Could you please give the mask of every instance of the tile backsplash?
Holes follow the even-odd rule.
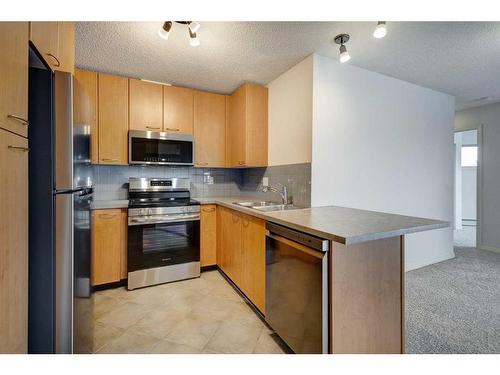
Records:
[[[96,165],[92,166],[95,189],[95,200],[128,199],[128,177],[168,177],[189,178],[191,182],[191,192],[193,197],[217,197],[221,196],[230,197],[251,196],[265,199],[280,200],[279,195],[274,193],[264,193],[258,190],[262,190],[262,177],[268,177],[270,185],[278,183],[287,185],[295,204],[306,207],[310,206],[310,194],[311,167],[310,163],[278,166],[263,168],[235,169],[207,168],[179,167],[143,166],[126,166]],[[213,177],[213,184],[205,183],[211,179],[207,176]]]

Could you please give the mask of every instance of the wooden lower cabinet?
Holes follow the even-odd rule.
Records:
[[[127,229],[126,210],[118,209],[104,209],[92,211],[92,228],[91,226],[92,239],[91,282],[93,286],[116,282],[126,277],[126,265]]]
[[[0,129],[0,252],[0,353],[27,353],[28,302],[28,151],[28,139]]]
[[[237,285],[262,313],[265,313],[265,221],[224,207],[217,207],[217,264],[228,277]]]
[[[201,236],[200,243],[200,259],[201,267],[216,265],[217,264],[216,253],[217,243],[216,245],[217,217],[216,205],[202,205],[200,217]]]

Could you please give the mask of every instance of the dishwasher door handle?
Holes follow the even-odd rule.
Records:
[[[291,240],[282,236],[267,231],[266,235],[267,237],[282,243],[291,247],[297,250],[308,254],[319,259],[322,259],[325,255],[325,253],[321,251],[315,250],[299,243]]]

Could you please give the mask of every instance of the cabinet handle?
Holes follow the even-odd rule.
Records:
[[[102,158],[101,161],[118,161],[118,159],[104,158]]]
[[[55,59],[56,60],[56,64],[54,64],[54,66],[59,67],[60,67],[61,64],[60,63],[59,59],[54,55],[50,53],[47,53],[47,55]]]
[[[18,146],[14,146],[10,145],[9,144],[8,149],[13,150],[19,150],[25,152],[29,152],[29,148]]]
[[[10,114],[8,114],[7,117],[14,120],[18,121],[27,126],[29,125],[29,121],[28,120],[16,115]]]
[[[205,163],[196,163],[196,165],[201,166],[207,166],[208,164],[208,162],[203,162]]]
[[[161,128],[160,127],[156,127],[146,126],[147,129],[160,130]]]
[[[214,212],[215,210],[215,208],[209,208],[211,209],[203,208],[202,207],[202,211],[208,213]]]
[[[238,165],[243,166],[245,165],[245,161],[238,161]]]
[[[167,128],[164,130],[173,131],[178,131],[181,129],[177,128]]]
[[[111,219],[116,217],[118,215],[116,214],[100,214],[98,215],[100,218],[107,219]]]

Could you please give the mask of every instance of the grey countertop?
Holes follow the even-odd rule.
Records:
[[[356,209],[334,206],[318,207],[284,211],[264,212],[234,204],[236,202],[254,200],[250,197],[216,197],[214,198],[193,198],[203,204],[216,204],[297,230],[348,245],[373,240],[397,236],[424,231],[449,227],[449,223],[444,221]],[[92,209],[128,208],[128,200],[97,200],[92,203]]]
[[[234,204],[235,202],[246,201],[251,199],[238,197],[239,198],[206,198],[196,199],[202,204],[217,204],[282,225],[320,237],[349,245],[379,239],[392,237],[424,231],[449,227],[449,223],[445,221],[414,217],[371,211],[334,206],[318,207],[284,211],[264,212]]]

